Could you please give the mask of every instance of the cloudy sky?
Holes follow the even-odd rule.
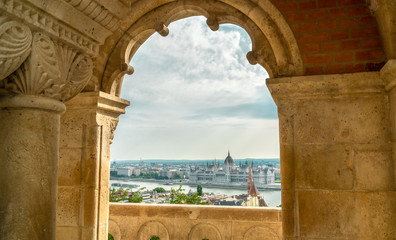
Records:
[[[276,108],[264,82],[268,75],[260,65],[252,66],[247,62],[246,53],[251,50],[251,40],[244,30],[234,25],[222,25],[215,33],[208,28],[203,17],[192,17],[175,22],[169,25],[170,34],[165,38],[156,33],[143,44],[133,58],[130,64],[136,70],[132,76],[125,76],[121,97],[131,101],[131,106],[127,108],[127,113],[121,116],[112,146],[111,160],[159,159],[224,159],[229,148],[234,158],[279,158],[278,122]]]

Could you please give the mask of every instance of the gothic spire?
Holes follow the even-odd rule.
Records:
[[[248,196],[256,197],[260,194],[259,193],[255,185],[254,185],[252,173],[252,168],[253,167],[249,166],[249,175],[247,187],[248,189]]]

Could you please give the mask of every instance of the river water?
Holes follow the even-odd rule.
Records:
[[[151,190],[157,187],[162,187],[166,190],[170,190],[172,188],[177,189],[180,185],[165,185],[159,182],[148,182],[132,180],[130,181],[110,180],[110,187],[113,182],[114,183],[122,183],[138,185],[140,186],[138,188],[134,188],[131,190],[136,190],[140,188],[144,187],[149,190]],[[281,204],[281,190],[260,190],[260,195],[264,198],[266,202],[269,207],[275,207]],[[203,187],[203,192],[207,193],[224,194],[230,196],[235,195],[246,194],[248,190],[212,187]],[[182,188],[186,194],[190,189],[195,192],[197,187],[191,187],[187,185],[183,185]]]

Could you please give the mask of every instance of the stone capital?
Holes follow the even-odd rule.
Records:
[[[9,94],[14,95],[29,95],[40,96],[50,98],[64,102],[70,99],[80,92],[91,78],[93,66],[92,59],[71,46],[60,41],[54,40],[44,33],[40,32],[36,32],[32,33],[30,29],[17,21],[0,18],[0,29],[4,30],[0,38],[0,43],[10,47],[0,49],[0,85],[0,94],[3,95]]]
[[[77,95],[77,96],[66,103],[67,109],[69,111],[76,111],[78,112],[83,111],[92,113],[95,119],[97,125],[101,125],[106,126],[110,142],[111,144],[118,122],[118,118],[121,114],[125,114],[125,108],[130,105],[130,102],[124,99],[106,93],[104,92],[98,91],[96,92],[84,92]]]

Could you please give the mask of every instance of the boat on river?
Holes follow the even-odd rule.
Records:
[[[122,183],[112,183],[111,186],[114,187],[120,187],[133,188],[137,188],[141,186],[139,185],[134,184]]]

